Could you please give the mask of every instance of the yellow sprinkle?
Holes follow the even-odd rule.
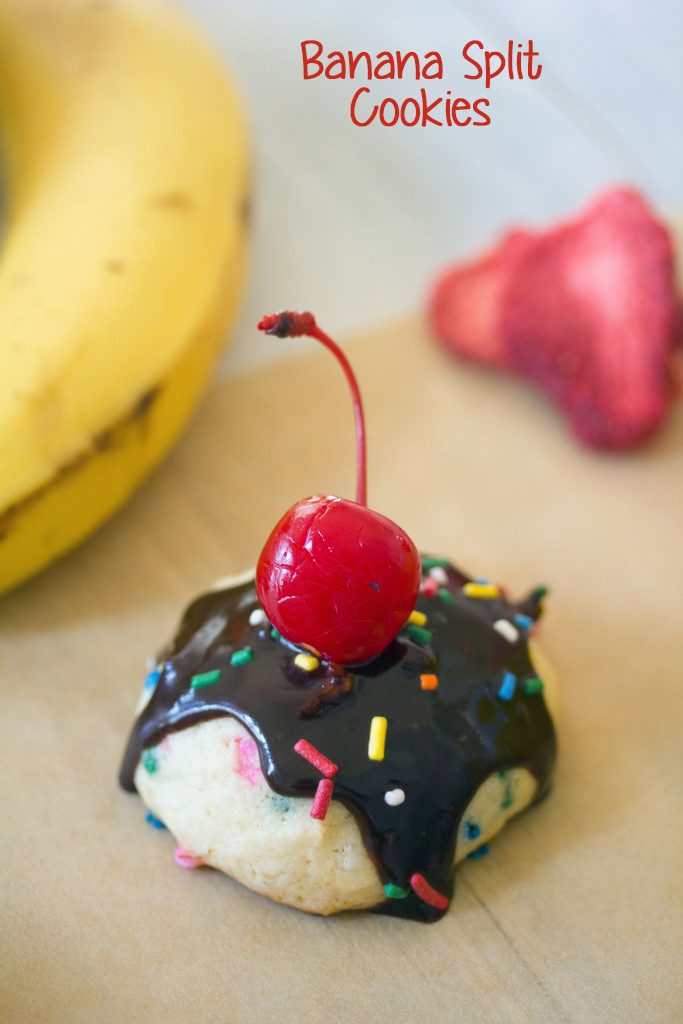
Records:
[[[386,734],[387,730],[387,718],[383,716],[374,716],[371,721],[368,748],[368,759],[376,761],[381,761],[384,759]]]
[[[473,582],[468,582],[463,587],[463,592],[467,597],[474,598],[495,598],[499,596],[499,588],[494,584],[484,584]]]
[[[414,610],[410,615],[408,619],[408,623],[420,626],[424,626],[427,621],[427,615],[424,613],[417,610]]]
[[[318,659],[312,655],[300,653],[295,656],[294,661],[295,666],[305,671],[309,672],[313,671],[319,667],[320,663]]]

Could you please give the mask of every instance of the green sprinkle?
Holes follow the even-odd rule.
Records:
[[[230,657],[230,664],[234,666],[240,666],[249,663],[253,658],[253,651],[249,646],[233,651]]]
[[[273,794],[271,797],[273,808],[280,813],[286,813],[290,811],[293,803],[291,798],[286,797],[279,794]]]
[[[423,646],[431,643],[432,637],[432,632],[425,628],[411,624],[407,628],[408,636],[415,642]]]
[[[218,681],[221,677],[221,671],[218,669],[217,669],[193,675],[191,679],[191,687],[195,689],[210,685]]]
[[[505,810],[511,807],[514,803],[514,797],[512,791],[512,786],[508,771],[506,770],[499,770],[498,775],[504,787],[504,793],[500,804],[500,808]]]
[[[524,683],[524,692],[529,695],[541,693],[544,685],[542,680],[538,677],[534,676],[527,679]]]
[[[549,587],[546,585],[539,585],[534,588],[532,592],[532,596],[535,600],[539,601],[546,597],[549,592]]]
[[[279,640],[281,635],[279,631],[274,627],[270,629],[270,636],[275,640]]]
[[[144,751],[142,757],[142,765],[149,774],[153,774],[157,772],[159,765],[155,750],[155,748],[149,748]]]
[[[435,557],[422,557],[421,562],[423,571],[428,571],[433,568],[441,568],[446,569],[449,567],[449,563],[447,559]]]
[[[402,899],[408,897],[408,890],[405,889],[393,883],[389,882],[384,885],[384,893],[388,898],[395,899]]]
[[[455,599],[451,592],[445,588],[440,588],[438,591],[438,595],[445,603],[449,604],[453,604]]]

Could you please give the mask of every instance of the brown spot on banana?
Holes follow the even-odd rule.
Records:
[[[157,385],[144,392],[136,402],[130,411],[93,439],[90,449],[80,453],[71,460],[60,467],[53,475],[49,481],[11,505],[0,516],[0,543],[10,534],[14,521],[28,505],[36,501],[58,481],[82,468],[85,463],[99,454],[125,442],[132,428],[144,431],[148,421],[150,411],[162,390],[162,385]]]
[[[191,197],[185,192],[181,190],[175,190],[153,196],[149,199],[151,207],[161,210],[166,210],[185,211],[193,208],[194,203]]]

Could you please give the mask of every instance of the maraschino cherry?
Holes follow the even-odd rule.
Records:
[[[366,506],[366,456],[364,414],[357,382],[347,358],[335,342],[319,328],[310,312],[283,312],[262,317],[258,329],[279,337],[309,336],[318,340],[334,354],[345,373],[352,393],[356,426],[357,456],[357,501],[331,496],[314,495],[297,503],[284,514],[268,538],[258,561],[255,589],[269,619],[287,641],[312,648],[328,660],[343,665],[363,663],[380,654],[396,636],[414,609],[421,576],[419,555],[411,539],[396,523]]]

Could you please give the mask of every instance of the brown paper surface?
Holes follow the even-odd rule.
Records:
[[[683,685],[682,614],[683,406],[679,405],[659,437],[642,452],[608,457],[580,449],[547,403],[523,384],[452,361],[433,348],[414,319],[355,340],[347,346],[360,378],[368,413],[370,503],[405,526],[421,549],[448,556],[470,572],[500,580],[517,593],[540,581],[552,585],[543,640],[561,678],[560,759],[552,796],[514,822],[494,843],[489,857],[462,866],[454,904],[444,920],[432,927],[363,913],[320,920],[268,902],[212,870],[185,872],[174,865],[172,836],[146,826],[143,803],[116,788],[116,773],[149,654],[168,636],[184,603],[218,576],[248,569],[277,518],[295,500],[317,490],[353,495],[355,472],[350,400],[340,371],[325,352],[309,351],[270,369],[215,385],[182,443],[121,514],[75,552],[0,603],[0,671],[2,679],[2,1021],[86,1024],[97,1022],[403,1022],[670,1022],[681,1020],[680,714]]]

